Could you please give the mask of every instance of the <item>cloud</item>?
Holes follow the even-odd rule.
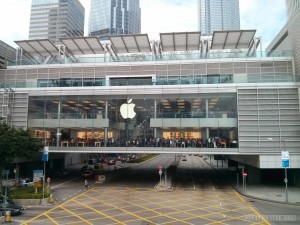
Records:
[[[150,40],[157,39],[159,38],[159,33],[174,32],[197,31],[197,8],[194,6],[197,6],[197,0],[182,1],[164,0],[155,0],[149,1],[145,0],[141,0],[140,4],[142,11],[142,33],[148,33]]]
[[[0,14],[1,28],[0,40],[1,40],[10,45],[16,48],[15,40],[21,40],[28,39],[29,29],[29,25],[31,5],[31,0],[1,0]]]
[[[241,27],[241,29],[256,29],[257,31],[256,36],[261,36],[263,43],[263,48],[267,47],[267,46],[281,29],[286,22],[285,0],[275,0],[277,1],[271,0],[240,0]]]

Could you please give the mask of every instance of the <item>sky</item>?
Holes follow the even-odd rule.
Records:
[[[159,40],[159,33],[172,32],[192,32],[198,30],[197,13],[197,0],[140,0],[140,5],[142,12],[142,33],[147,33],[150,40]],[[241,29],[257,29],[256,36],[261,37],[264,49],[281,29],[286,22],[285,0],[240,0],[240,5]],[[1,23],[0,40],[14,47],[18,46],[13,41],[22,40],[27,40],[29,33],[29,27],[31,4],[31,0],[0,0],[0,19]],[[87,36],[88,20],[90,5],[90,0],[79,0],[85,8],[85,34]]]

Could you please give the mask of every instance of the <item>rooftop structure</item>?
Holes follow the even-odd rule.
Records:
[[[112,36],[109,37],[109,41],[101,41],[96,37],[60,38],[60,44],[55,45],[49,40],[30,40],[16,41],[16,43],[22,50],[18,58],[21,59],[23,54],[33,60],[20,60],[17,62],[11,62],[11,65],[41,64],[66,63],[75,63],[101,62],[105,63],[109,62],[166,60],[175,59],[200,59],[220,57],[257,57],[257,48],[261,41],[255,37],[256,30],[234,30],[232,31],[216,31],[211,38],[206,37],[201,38],[201,32],[160,33],[160,40],[156,41],[150,42],[147,34],[139,34]],[[287,53],[279,53],[282,54],[289,54]]]

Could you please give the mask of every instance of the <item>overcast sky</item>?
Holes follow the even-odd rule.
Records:
[[[140,5],[142,12],[142,33],[148,33],[150,40],[158,40],[159,33],[170,32],[174,32],[197,31],[197,0],[140,0]],[[283,26],[286,22],[285,0],[240,0],[241,29],[257,29],[256,36],[262,37],[264,49]],[[24,40],[28,39],[31,4],[31,0],[0,0],[0,18],[1,24],[0,35],[0,39],[10,45],[16,48],[15,40]],[[90,0],[80,0],[86,10],[85,27],[85,35],[87,35],[88,19],[90,5]]]

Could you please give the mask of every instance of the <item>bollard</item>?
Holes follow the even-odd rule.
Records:
[[[5,222],[11,222],[11,211],[6,211],[5,218]]]
[[[49,199],[48,197],[49,203],[54,203],[53,193],[52,195],[51,193]]]

